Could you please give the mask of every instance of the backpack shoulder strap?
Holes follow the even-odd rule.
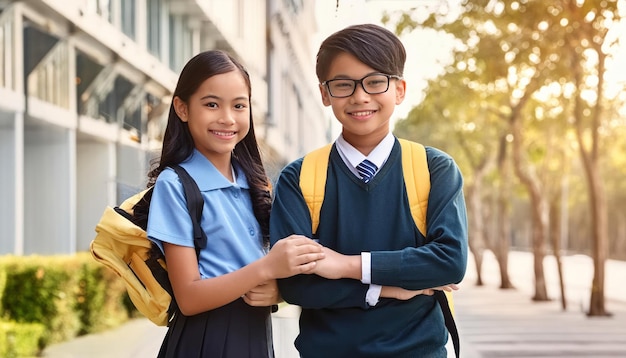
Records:
[[[399,139],[402,150],[402,162],[404,179],[411,212],[416,225],[425,238],[427,232],[426,217],[430,188],[430,174],[427,161],[425,147],[421,144],[402,139]],[[460,352],[460,343],[458,331],[454,319],[454,310],[453,297],[450,292],[436,291],[435,296],[442,310],[446,327],[450,333],[455,351],[455,356],[459,358]]]
[[[201,220],[204,202],[202,195],[196,182],[184,168],[177,164],[170,167],[177,173],[182,183],[186,200],[186,204],[193,223],[194,245],[198,257],[201,249],[205,248],[207,244],[207,238],[205,233],[202,229],[200,224]]]
[[[427,230],[426,221],[426,217],[430,188],[430,174],[427,161],[425,147],[421,144],[402,139],[399,139],[402,150],[402,162],[404,179],[410,207],[415,224],[422,234],[426,237]],[[436,291],[435,296],[440,305],[444,315],[445,324],[450,334],[452,339],[456,357],[459,357],[460,351],[460,344],[458,332],[454,319],[453,295],[449,292]]]
[[[419,230],[425,237],[427,232],[426,221],[426,217],[430,188],[430,175],[427,161],[425,148],[423,145],[403,139],[398,139],[400,143],[402,151],[402,165],[405,184],[409,202],[410,209],[415,223]]]
[[[425,148],[422,144],[398,138],[401,148],[403,174],[411,213],[418,230],[426,237],[427,230],[426,217],[430,188],[430,175]],[[316,233],[319,222],[321,207],[323,202],[330,152],[333,144],[329,144],[304,156],[300,174],[300,187],[310,212],[312,223],[312,233]],[[452,338],[456,357],[460,356],[460,344],[458,331],[454,321],[454,313],[453,298],[450,292],[436,291],[435,296],[440,305],[444,315],[445,324]]]
[[[317,149],[307,154],[303,159],[300,175],[300,187],[311,216],[312,224],[312,233],[316,234],[319,221],[321,207],[324,197],[325,188],[330,151],[332,147],[332,143]]]

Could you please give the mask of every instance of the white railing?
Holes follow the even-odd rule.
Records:
[[[28,95],[32,96],[65,109],[70,109],[70,97],[69,52],[69,44],[65,41],[61,41],[49,52],[45,56],[28,77]]]
[[[0,15],[0,88],[5,88],[11,90],[15,90],[15,74],[16,72],[14,64],[14,54],[13,52],[15,47],[13,41],[14,41],[13,30],[14,26],[13,17],[13,8],[9,5]]]

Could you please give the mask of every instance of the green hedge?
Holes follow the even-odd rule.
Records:
[[[11,346],[15,350],[4,354],[0,348],[0,358],[14,354],[19,357],[30,349],[40,350],[50,344],[62,342],[81,335],[102,331],[116,326],[128,320],[133,313],[127,302],[127,295],[121,279],[108,269],[94,260],[88,252],[75,255],[57,256],[0,256],[0,320],[5,328],[0,330],[0,347]],[[43,327],[41,334],[37,334],[39,327]]]
[[[40,342],[45,330],[45,326],[37,323],[26,323],[4,322],[0,322],[0,357],[12,358],[23,357],[36,357],[40,348]]]

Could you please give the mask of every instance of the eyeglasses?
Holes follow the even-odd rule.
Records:
[[[359,80],[349,79],[333,79],[322,82],[321,85],[326,86],[331,97],[338,98],[343,98],[352,96],[356,90],[356,85],[360,83],[364,91],[368,94],[380,94],[386,92],[389,88],[389,83],[391,78],[397,79],[401,79],[402,77],[396,75],[378,74],[372,74],[366,76]]]

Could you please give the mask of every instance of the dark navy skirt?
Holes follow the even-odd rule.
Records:
[[[271,307],[253,307],[248,305],[241,298],[237,300],[219,308],[193,316],[185,316],[178,312],[173,319],[161,347],[158,357],[163,358],[274,358],[271,322]]]

